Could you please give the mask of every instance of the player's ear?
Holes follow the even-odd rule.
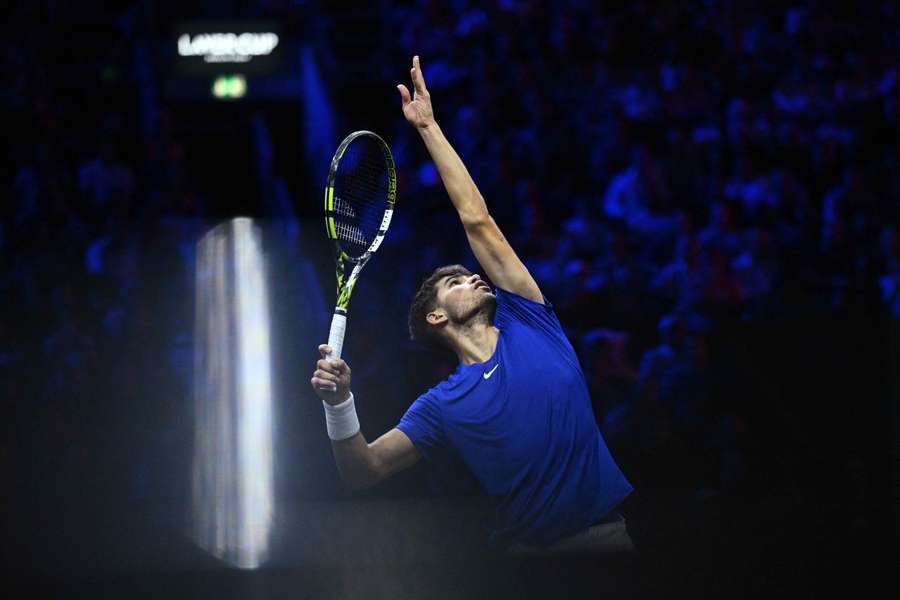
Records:
[[[447,321],[447,316],[442,309],[438,309],[429,312],[426,316],[426,321],[431,325],[440,325]]]

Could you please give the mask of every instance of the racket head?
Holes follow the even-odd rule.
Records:
[[[356,131],[343,140],[335,153],[330,166],[325,196],[325,215],[326,235],[334,242],[337,259],[356,263],[365,262],[377,249],[383,239],[389,225],[396,198],[396,172],[393,159],[388,146],[381,137],[371,131]]]

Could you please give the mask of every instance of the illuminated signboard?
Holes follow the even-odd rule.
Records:
[[[205,76],[237,71],[248,74],[270,74],[276,72],[280,64],[283,41],[280,30],[276,23],[265,21],[194,21],[179,23],[175,28],[170,50],[174,51],[175,70],[177,74]]]
[[[185,33],[178,38],[178,53],[180,57],[195,56],[201,56],[205,62],[217,63],[222,62],[243,63],[248,62],[255,57],[270,55],[277,46],[279,41],[278,35],[271,32],[254,33],[250,32],[245,32],[240,34],[230,33],[202,33],[193,35]]]

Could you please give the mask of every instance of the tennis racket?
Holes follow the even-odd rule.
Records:
[[[335,360],[340,358],[345,334],[350,297],[363,268],[382,243],[391,221],[396,197],[396,172],[390,149],[381,137],[371,131],[355,131],[342,141],[332,159],[325,191],[325,225],[327,237],[333,241],[336,265],[337,299],[329,334],[328,344],[333,351],[326,358]],[[351,264],[352,268],[348,278],[347,271]]]

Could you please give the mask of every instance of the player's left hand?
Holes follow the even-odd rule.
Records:
[[[397,85],[402,101],[402,109],[405,117],[409,123],[420,129],[424,129],[435,123],[430,95],[426,87],[418,56],[414,56],[410,73],[414,91],[412,97],[406,86],[402,84]]]

